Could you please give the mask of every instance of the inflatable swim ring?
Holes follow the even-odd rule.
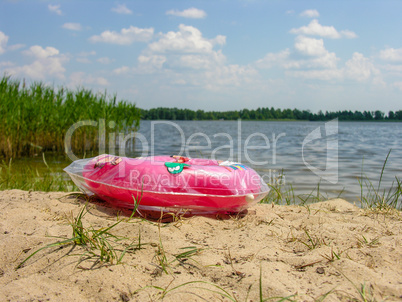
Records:
[[[267,185],[253,169],[239,163],[206,159],[187,158],[180,156],[156,156],[137,158],[129,158],[110,155],[101,155],[93,158],[78,160],[74,162],[64,170],[68,173],[76,185],[86,194],[95,195],[99,198],[108,202],[114,206],[133,209],[136,201],[139,210],[163,211],[168,212],[189,211],[194,214],[236,213],[244,210],[251,205],[261,200],[270,190]]]

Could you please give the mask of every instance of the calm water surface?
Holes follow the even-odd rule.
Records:
[[[363,172],[374,184],[378,182],[385,159],[390,149],[392,149],[385,170],[381,186],[388,189],[396,177],[402,179],[402,123],[380,123],[346,122],[332,123],[332,131],[326,131],[325,122],[296,122],[210,121],[142,121],[139,133],[143,134],[142,141],[137,139],[134,152],[127,154],[132,156],[156,154],[179,154],[194,157],[212,157],[217,159],[239,161],[252,167],[262,175],[266,181],[273,181],[282,173],[287,184],[291,184],[296,194],[308,194],[320,183],[320,193],[334,198],[342,192],[342,197],[350,201],[358,201],[361,189],[358,180]],[[319,172],[327,169],[327,156],[333,156],[337,146],[337,180],[332,173],[328,182],[326,175]],[[314,174],[306,164],[319,169]],[[313,132],[315,134],[308,139],[308,135]]]

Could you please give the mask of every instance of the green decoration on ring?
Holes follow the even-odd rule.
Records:
[[[178,174],[182,172],[184,168],[185,167],[189,167],[190,165],[182,163],[166,162],[165,161],[165,166],[166,166],[169,173],[174,174]]]

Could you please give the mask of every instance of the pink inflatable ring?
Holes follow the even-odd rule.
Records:
[[[115,206],[133,209],[137,205],[139,210],[171,212],[189,212],[196,214],[234,213],[242,211],[261,200],[270,190],[255,170],[238,163],[205,159],[194,159],[178,156],[158,156],[138,158],[129,158],[110,155],[101,155],[94,158],[77,160],[65,169],[75,183],[84,193],[97,196]]]

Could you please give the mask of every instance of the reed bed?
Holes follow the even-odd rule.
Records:
[[[13,79],[9,76],[4,75],[0,81],[0,124],[0,157],[7,159],[34,155],[46,151],[55,151],[61,153],[65,151],[65,138],[68,130],[79,122],[86,121],[92,121],[91,125],[76,127],[71,138],[71,151],[79,153],[98,150],[100,142],[108,146],[110,140],[117,139],[108,133],[127,133],[138,130],[140,117],[140,110],[133,104],[126,101],[117,101],[116,95],[108,96],[106,92],[102,94],[83,88],[72,90],[62,87],[56,88],[47,86],[40,82],[35,82],[28,86],[24,80]]]

